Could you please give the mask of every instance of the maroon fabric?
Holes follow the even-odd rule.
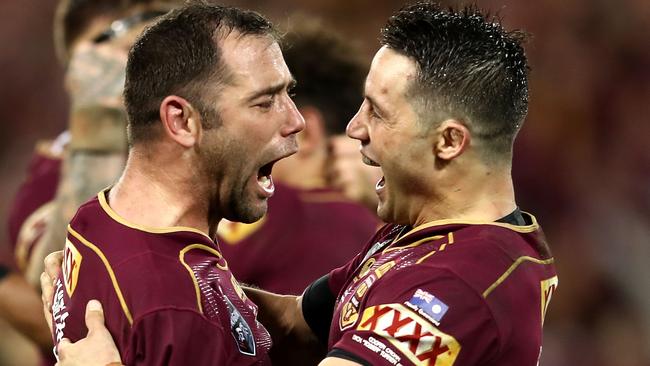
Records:
[[[107,326],[116,342],[124,363],[130,365],[254,365],[270,363],[267,354],[271,344],[270,335],[256,319],[257,307],[244,295],[218,251],[218,246],[206,236],[183,228],[153,229],[139,229],[109,215],[110,209],[102,206],[100,199],[107,193],[101,192],[100,196],[83,205],[72,220],[64,253],[63,273],[57,281],[53,310],[55,330],[53,336],[57,343],[63,336],[75,341],[87,335],[84,323],[85,305],[91,299],[99,299],[104,307]],[[125,303],[120,302],[118,287]]]
[[[20,186],[11,205],[8,217],[9,238],[15,261],[19,270],[23,271],[28,264],[34,249],[38,244],[45,230],[49,217],[46,211],[39,210],[52,201],[55,197],[59,181],[62,162],[60,153],[57,149],[37,148],[32,157],[27,170],[25,179]],[[40,364],[44,366],[54,365],[56,361],[51,353],[42,352]],[[42,146],[47,144],[43,142]]]
[[[43,233],[46,225],[46,219],[29,220],[29,228],[22,227],[37,210],[53,200],[57,190],[61,168],[61,157],[45,153],[41,151],[35,151],[27,171],[25,181],[21,184],[10,209],[8,226],[9,226],[10,243],[13,249],[20,245],[26,245],[28,256],[20,261],[26,260]],[[22,229],[23,233],[21,238],[20,234]]]
[[[363,252],[368,258],[359,256],[345,266],[331,272],[329,282],[332,293],[339,293],[330,331],[329,347],[353,354],[375,365],[536,365],[541,351],[543,314],[558,283],[551,256],[541,230],[536,224],[518,227],[504,224],[441,223],[424,225],[409,232],[410,228],[397,225],[388,225],[379,231]],[[528,222],[535,222],[531,215],[525,214]]]
[[[269,210],[259,227],[243,239],[235,242],[229,241],[223,235],[218,238],[224,255],[227,259],[236,278],[243,283],[252,284],[269,291],[285,294],[300,294],[311,282],[325,274],[332,269],[342,265],[359,252],[363,245],[377,230],[379,222],[375,215],[365,208],[347,200],[339,192],[329,189],[299,190],[276,183],[276,192],[269,202]],[[219,225],[242,225],[235,223],[223,222]]]

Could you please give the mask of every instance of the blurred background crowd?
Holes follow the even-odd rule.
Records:
[[[535,1],[479,0],[478,5],[500,15],[507,27],[524,29],[532,35],[526,47],[531,67],[531,102],[528,118],[515,146],[514,176],[518,203],[523,209],[534,213],[543,226],[555,255],[560,284],[546,317],[544,347],[541,366],[588,365],[650,366],[650,266],[646,263],[650,258],[650,150],[644,142],[650,134],[650,0],[539,0]],[[63,69],[56,59],[52,41],[52,22],[56,0],[0,1],[0,13],[5,17],[0,26],[0,107],[4,139],[0,147],[0,239],[8,236],[6,224],[9,205],[24,175],[31,154],[38,139],[53,138],[66,127],[67,98],[62,86]],[[297,11],[317,16],[346,36],[356,41],[368,63],[377,47],[378,31],[388,16],[403,4],[399,0],[241,0],[222,3],[258,10],[280,24]],[[28,344],[6,342],[7,326],[0,326],[0,365],[26,365],[26,355],[33,351]],[[3,241],[1,262],[11,263],[12,257]]]

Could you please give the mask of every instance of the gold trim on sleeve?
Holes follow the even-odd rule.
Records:
[[[206,251],[218,257],[219,260],[223,258],[222,254],[215,249],[205,245],[201,244],[191,244],[182,249],[179,253],[179,259],[182,264],[187,270],[191,277],[194,284],[196,297],[197,299],[197,305],[199,310],[203,315],[203,310],[201,302],[201,293],[198,281],[193,271],[190,267],[186,262],[184,258],[186,253],[193,249],[198,249]],[[217,268],[224,270],[228,270],[227,262],[225,266],[222,266],[217,263]]]
[[[115,291],[121,305],[123,311],[130,325],[132,325],[133,321],[132,316],[129,310],[115,275],[113,270],[109,262],[101,250],[95,245],[90,242],[73,229],[68,224],[68,232],[83,244],[97,254],[102,261],[108,273],[113,285]]]
[[[525,262],[530,262],[543,265],[546,265],[554,263],[554,258],[550,258],[545,260],[541,260],[533,257],[527,256],[522,256],[517,259],[496,281],[483,292],[483,298],[487,298],[492,291],[507,279],[510,274],[521,264]]]

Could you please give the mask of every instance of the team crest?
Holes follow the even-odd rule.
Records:
[[[224,297],[229,312],[230,318],[231,333],[234,338],[240,353],[247,355],[254,356],[256,355],[256,348],[255,341],[252,330],[243,317],[227,297]]]
[[[372,261],[370,268],[362,269],[366,273],[366,277],[362,281],[357,277],[355,277],[354,284],[347,289],[343,299],[344,303],[340,314],[339,323],[340,329],[344,330],[350,327],[356,323],[359,317],[359,309],[361,301],[365,296],[372,285],[380,278],[387,273],[390,269],[394,267],[396,263],[395,261],[390,261],[379,266],[373,271],[371,271],[375,259],[371,259],[369,263]],[[346,301],[345,298],[349,296],[350,296]],[[348,290],[355,291],[352,293]]]
[[[64,283],[68,297],[72,297],[72,295],[76,287],[78,280],[79,271],[82,260],[82,256],[73,244],[66,238],[66,243],[64,251],[64,257],[62,265],[62,270],[64,281]]]

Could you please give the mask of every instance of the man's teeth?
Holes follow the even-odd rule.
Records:
[[[382,176],[377,182],[376,185],[376,189],[380,189],[384,187],[385,185],[385,177]]]
[[[267,191],[273,191],[274,187],[272,179],[270,176],[262,176],[258,178],[258,182],[263,189]]]
[[[379,167],[380,165],[374,161],[364,155],[362,155],[362,161],[366,164],[371,166],[375,166]]]

